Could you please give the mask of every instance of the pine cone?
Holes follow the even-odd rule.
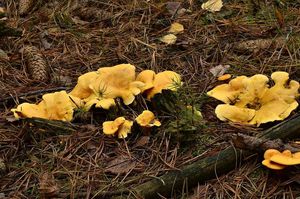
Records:
[[[31,9],[33,5],[34,1],[35,0],[20,0],[19,3],[19,13],[20,15],[24,15],[28,13]]]
[[[27,46],[22,49],[22,50],[27,63],[27,69],[32,79],[45,82],[48,80],[49,74],[48,76],[48,71],[49,71],[45,60],[43,56],[36,47],[32,46]]]

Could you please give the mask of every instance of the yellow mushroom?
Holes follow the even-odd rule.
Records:
[[[263,165],[271,169],[276,170],[281,170],[285,168],[287,166],[279,164],[273,162],[269,160],[263,160],[262,163]]]
[[[181,87],[181,79],[180,75],[175,72],[171,71],[165,71],[157,74],[155,76],[153,84],[153,88],[147,90],[147,99],[149,99],[150,100],[155,94],[160,93],[165,89],[175,91],[177,90],[180,85]]]
[[[284,119],[290,115],[292,111],[296,109],[298,105],[297,101],[295,99],[298,94],[299,83],[292,80],[288,83],[289,78],[288,73],[282,72],[274,72],[271,76],[275,83],[273,87],[269,88],[268,79],[265,75],[258,74],[248,78],[244,76],[238,77],[232,80],[227,84],[223,84],[216,87],[207,93],[208,95],[213,97],[226,103],[227,105],[217,106],[216,111],[217,117],[223,121],[228,120],[245,124],[255,125],[259,126],[260,124]],[[230,113],[232,109],[235,113]],[[254,116],[249,120],[250,116]],[[228,110],[225,110],[227,106]]]
[[[107,121],[103,123],[103,133],[109,135],[117,134],[118,136],[118,138],[126,138],[128,133],[130,133],[133,122],[125,119],[124,117],[119,117],[112,121]]]
[[[250,121],[252,120],[255,115],[255,110],[246,108],[240,108],[232,105],[224,104],[220,104],[222,105],[218,105],[215,110],[216,115],[220,120],[225,121],[230,120],[228,121],[236,122],[244,124],[246,124]]]
[[[77,84],[69,94],[75,97],[82,99],[89,97],[93,92],[94,91],[90,88],[90,84],[92,84],[96,80],[99,75],[99,73],[94,71],[93,72],[89,72],[82,75],[78,78],[78,80]]]
[[[290,157],[286,155],[282,154],[278,154],[273,156],[269,159],[273,162],[279,164],[288,166],[291,165],[296,165],[300,164],[300,158],[298,158],[294,156]]]
[[[155,120],[155,115],[153,114],[154,113],[148,110],[146,110],[142,112],[136,119],[137,122],[140,126],[145,127],[160,126],[161,124],[156,118]]]
[[[101,98],[111,98],[122,97],[124,104],[128,105],[132,103],[135,99],[135,95],[139,94],[144,86],[143,82],[135,80],[135,66],[128,64],[121,64],[111,67],[107,67],[99,68],[98,71],[99,75],[89,87],[93,90],[96,95]]]
[[[270,149],[266,150],[264,154],[264,159],[266,159],[262,161],[262,164],[267,167],[274,170],[281,170],[285,168],[287,166],[279,164],[278,164],[274,162],[273,163],[270,159],[275,155],[281,154],[280,151],[279,151],[275,149]]]
[[[42,98],[43,99],[40,103],[36,105],[34,104],[24,103],[20,105],[15,109],[11,109],[14,114],[15,118],[30,118],[35,117],[53,120],[71,121],[73,118],[73,112],[75,107],[69,95],[64,91],[59,91],[61,92],[56,92],[43,95]]]
[[[271,157],[278,154],[281,154],[280,151],[279,151],[276,149],[269,149],[265,151],[264,155],[264,159],[269,160],[270,160]]]
[[[229,79],[233,76],[229,74],[225,74],[223,75],[218,77],[217,79],[220,81],[224,81]]]
[[[244,79],[245,80],[248,78],[245,76],[240,76],[233,79],[227,84],[222,84],[207,92],[207,95],[215,98],[225,103],[227,103],[229,104],[235,101],[241,93],[245,91],[245,87],[246,87]]]
[[[140,81],[144,83],[145,85],[141,90],[143,93],[146,90],[150,89],[154,87],[154,83],[155,75],[156,75],[154,71],[150,70],[145,70],[141,72],[137,75],[136,81]]]

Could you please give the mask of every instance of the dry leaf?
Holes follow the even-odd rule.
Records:
[[[105,172],[110,172],[114,174],[120,174],[127,173],[131,170],[136,167],[136,162],[128,157],[130,156],[124,156],[122,155],[118,157],[109,162],[106,169],[105,168]]]
[[[218,65],[214,67],[209,70],[213,75],[214,77],[218,77],[224,75],[226,71],[230,68],[230,65]]]
[[[208,1],[202,4],[201,8],[208,11],[213,12],[220,11],[223,6],[223,4],[222,0],[208,0]]]
[[[150,137],[148,136],[143,136],[141,137],[140,137],[134,146],[135,147],[145,146],[145,145],[149,143]]]
[[[162,37],[159,39],[160,41],[165,43],[168,44],[174,44],[176,42],[177,38],[174,34],[169,34],[167,35],[166,35]]]
[[[171,26],[168,32],[170,33],[177,34],[185,30],[184,29],[184,28],[182,24],[176,22],[172,24],[171,25]]]
[[[181,3],[179,2],[167,2],[166,5],[166,7],[169,12],[169,13],[173,15],[177,13],[180,8],[181,10]]]

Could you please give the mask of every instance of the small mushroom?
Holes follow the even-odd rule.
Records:
[[[107,121],[103,123],[103,133],[109,135],[117,134],[118,136],[118,138],[126,138],[128,133],[132,132],[131,131],[131,128],[133,124],[133,122],[125,119],[124,117],[119,117],[112,121]]]
[[[299,158],[296,156],[292,156],[290,157],[286,155],[282,154],[278,154],[273,156],[269,159],[273,162],[279,164],[288,166],[292,165],[296,165],[300,164],[300,158]]]
[[[269,149],[267,150],[266,150],[264,154],[264,159],[266,159],[262,161],[262,164],[267,167],[274,170],[281,170],[285,168],[286,166],[281,164],[277,164],[277,163],[271,161],[270,159],[275,155],[281,154],[278,150],[274,149]]]
[[[152,111],[147,110],[145,110],[135,119],[139,125],[143,127],[147,127],[160,126],[161,124],[155,117],[155,116]]]

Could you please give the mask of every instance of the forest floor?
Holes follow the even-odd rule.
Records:
[[[4,4],[7,16],[6,25],[23,31],[20,36],[0,38],[1,57],[0,62],[0,160],[0,198],[38,198],[42,197],[71,198],[110,198],[119,190],[128,190],[137,185],[160,176],[168,171],[178,169],[195,161],[215,154],[232,145],[227,136],[239,132],[254,136],[280,122],[269,123],[258,128],[219,121],[214,112],[215,106],[221,102],[207,96],[205,92],[222,83],[209,70],[218,65],[230,65],[226,72],[233,76],[263,74],[270,76],[273,71],[287,71],[292,79],[300,81],[300,4],[296,1],[225,0],[221,11],[212,13],[201,9],[202,0],[178,1],[150,1],[125,0],[103,1],[94,0],[62,1],[54,1],[40,0],[21,16],[18,12],[18,5],[16,1],[6,0]],[[187,105],[192,104],[201,111],[203,118],[200,125],[188,131],[170,129],[170,122],[167,117],[157,116],[163,123],[162,128],[156,128],[149,136],[135,131],[125,139],[118,139],[102,135],[101,122],[97,120],[97,114],[103,114],[103,110],[81,115],[72,124],[72,129],[37,124],[22,120],[14,121],[11,109],[23,102],[36,103],[47,90],[71,90],[80,75],[99,68],[123,63],[129,63],[135,66],[137,73],[148,68],[157,72],[171,70],[180,74],[184,83],[180,95]],[[171,198],[295,198],[300,195],[300,173],[294,170],[271,171],[261,165],[262,154],[251,156],[235,169],[230,172],[192,188],[172,191]],[[26,67],[26,61],[20,50],[27,45],[37,47],[46,59],[50,77],[47,82],[38,82],[32,79]],[[177,22],[184,26],[184,31],[177,35],[177,43],[168,45],[160,41],[161,37],[167,34],[170,24]],[[174,115],[175,123],[181,121],[180,115]],[[291,114],[297,115],[298,109]]]

